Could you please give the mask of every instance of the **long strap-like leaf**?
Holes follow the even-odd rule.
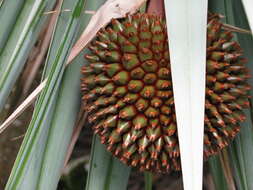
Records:
[[[10,33],[7,41],[3,49],[1,49],[0,60],[0,111],[1,111],[18,77],[21,72],[27,58],[28,54],[36,40],[39,32],[41,29],[42,25],[47,17],[43,13],[49,9],[49,10],[54,6],[55,0],[30,0],[25,2],[23,8],[20,13],[11,32],[10,29],[7,29]],[[14,14],[12,15],[7,14],[8,10],[1,14],[0,22],[5,18],[3,17],[15,16]],[[5,35],[5,31],[1,30],[0,31],[1,32],[0,36]],[[8,22],[9,18],[5,20]],[[11,8],[10,6],[6,8]]]
[[[176,110],[178,133],[180,149],[182,172],[183,172],[184,188],[186,190],[198,190],[202,189],[203,142],[204,122],[204,110],[205,88],[205,74],[206,52],[206,33],[207,11],[207,0],[198,0],[194,1],[186,0],[169,1],[165,0],[166,15],[169,41],[171,63],[173,87],[175,106]]]
[[[118,159],[113,157],[106,149],[104,145],[101,144],[99,138],[95,136],[94,135],[93,140],[92,149],[90,162],[90,166],[89,173],[86,185],[86,190],[119,190],[117,189],[125,190],[127,187],[128,180],[130,172],[130,168],[125,165],[118,160]]]
[[[7,190],[17,189],[20,190],[32,190],[37,189],[37,185],[39,180],[39,176],[41,163],[43,156],[48,135],[48,130],[50,126],[50,122],[55,105],[55,101],[57,97],[59,87],[67,59],[69,53],[71,48],[71,44],[73,44],[73,40],[76,35],[76,29],[78,25],[80,15],[82,11],[83,4],[83,0],[78,0],[74,1],[70,0],[65,0],[64,3],[71,2],[73,10],[69,15],[64,29],[61,34],[61,39],[58,45],[57,50],[52,63],[48,77],[47,83],[40,96],[36,104],[36,105],[32,120],[28,128],[26,135],[22,144],[6,187]],[[60,21],[58,20],[56,29]]]
[[[1,25],[0,30],[0,53],[2,49],[3,51],[3,48],[8,38],[10,33],[15,25],[15,22],[19,14],[21,9],[22,9],[24,4],[24,0],[19,0],[17,1],[4,1],[0,3],[2,3],[0,6],[0,21]]]

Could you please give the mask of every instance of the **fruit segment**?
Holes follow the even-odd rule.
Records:
[[[91,64],[82,68],[83,77],[81,87],[83,95],[82,99],[85,110],[88,114],[88,120],[95,133],[99,135],[102,143],[106,145],[108,150],[126,164],[144,170],[159,172],[167,172],[181,169],[178,136],[173,91],[167,32],[165,18],[158,16],[138,13],[132,16],[128,15],[125,19],[114,20],[105,28],[100,31],[90,45],[90,54],[84,56]],[[206,72],[206,92],[204,130],[204,157],[207,158],[229,144],[240,129],[240,123],[245,119],[242,109],[249,106],[248,97],[249,86],[246,81],[249,76],[244,60],[241,56],[242,52],[238,43],[232,40],[232,32],[222,29],[218,14],[209,14],[207,27]]]

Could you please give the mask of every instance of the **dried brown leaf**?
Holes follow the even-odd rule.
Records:
[[[137,10],[146,0],[128,0],[130,1],[122,0],[107,0],[105,4],[101,6],[97,12],[93,15],[88,25],[82,34],[80,38],[76,43],[73,48],[69,57],[67,63],[68,64],[81,52],[90,41],[94,38],[96,34],[101,28],[105,26],[110,22],[112,18],[121,18],[126,16],[127,13],[132,14],[136,12]]]
[[[0,129],[0,134],[22,113],[27,107],[29,107],[40,93],[45,86],[47,81],[48,80],[44,80],[33,92],[29,95],[15,111],[1,124]]]
[[[244,29],[231,25],[223,23],[222,26],[224,29],[229,30],[233,32],[243,33],[247,34],[251,34],[251,31],[249,30]]]

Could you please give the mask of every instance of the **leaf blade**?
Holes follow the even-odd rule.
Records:
[[[44,11],[52,8],[54,4],[55,0],[47,2],[47,1],[40,0],[36,1],[34,0],[32,1],[26,2],[21,12],[8,40],[6,43],[5,47],[1,53],[0,58],[0,110],[2,109],[9,94],[23,67],[28,56],[28,54],[32,47],[35,42],[39,32],[46,18],[43,14]]]
[[[99,138],[96,136],[93,137],[92,151],[89,172],[85,190],[95,190],[99,189],[110,190],[118,190],[119,186],[123,190],[127,188],[127,184],[130,173],[130,167],[128,167],[115,158],[106,150],[105,146],[101,144]]]
[[[2,1],[0,7],[0,21],[1,25],[0,32],[0,50],[2,50],[8,38],[10,31],[11,33],[12,28],[15,23],[16,17],[17,19],[18,14],[22,8],[22,6],[24,2],[24,0],[13,2],[15,1]]]
[[[39,171],[40,169],[41,155],[43,155],[44,149],[46,142],[51,118],[51,114],[54,109],[55,101],[57,97],[59,87],[63,73],[68,54],[70,51],[71,44],[73,44],[73,39],[76,34],[76,29],[78,25],[78,16],[75,11],[78,10],[78,14],[81,14],[80,6],[78,6],[82,0],[78,0],[79,4],[75,3],[73,8],[74,12],[70,15],[70,17],[67,21],[65,31],[62,32],[62,37],[61,42],[58,46],[58,50],[51,68],[46,85],[37,102],[31,123],[30,124],[26,135],[16,160],[10,177],[8,181],[6,189],[36,189]],[[28,162],[34,160],[34,157],[39,156],[39,160],[34,161],[32,165]],[[36,180],[23,180],[26,178],[31,178]]]
[[[177,125],[180,149],[181,161],[184,184],[184,189],[202,189],[202,176],[203,148],[201,145],[203,144],[204,120],[204,106],[205,84],[205,64],[206,56],[205,52],[206,42],[206,35],[207,1],[190,2],[190,1],[185,0],[183,1],[165,1],[166,18],[167,20],[169,41],[173,87],[175,104],[177,119]],[[194,115],[198,118],[193,119]]]

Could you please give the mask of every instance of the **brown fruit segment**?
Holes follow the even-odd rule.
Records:
[[[90,45],[91,54],[85,56],[91,65],[82,67],[83,76],[81,88],[83,93],[84,108],[88,113],[88,120],[96,134],[100,136],[102,143],[106,145],[108,150],[125,163],[131,166],[146,170],[161,172],[167,172],[180,169],[180,158],[176,119],[173,96],[170,63],[165,18],[146,14],[136,14],[121,20],[113,20],[109,26],[98,33],[97,37]],[[245,60],[241,58],[241,50],[239,44],[232,40],[232,32],[221,29],[221,24],[217,15],[208,15],[207,36],[206,82],[205,126],[204,143],[204,154],[205,158],[216,153],[225,146],[233,139],[240,129],[239,123],[246,119],[241,109],[249,107],[248,96],[249,86],[246,81],[249,76],[245,64]]]

